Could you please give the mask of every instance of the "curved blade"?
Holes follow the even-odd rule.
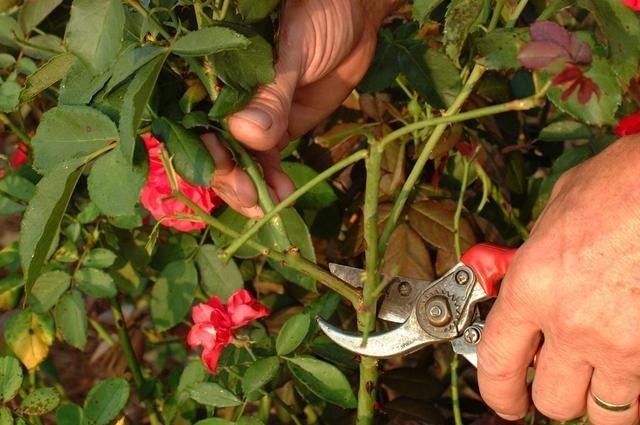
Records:
[[[334,263],[329,263],[329,269],[332,274],[342,280],[349,284],[355,288],[363,288],[363,282],[364,270],[362,269],[352,267]]]
[[[421,331],[416,329],[417,323],[412,316],[399,327],[391,331],[385,333],[369,335],[366,346],[362,345],[363,340],[361,335],[357,334],[347,333],[318,317],[316,319],[320,327],[327,336],[338,345],[352,352],[365,356],[380,358],[387,358],[412,352],[426,345],[440,341]]]

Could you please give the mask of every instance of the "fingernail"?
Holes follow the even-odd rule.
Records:
[[[504,419],[508,421],[516,421],[522,418],[522,416],[505,414],[498,412],[496,412],[497,415]]]
[[[270,115],[261,109],[249,107],[243,111],[238,114],[237,117],[249,121],[265,130],[269,129],[272,125],[272,120]]]

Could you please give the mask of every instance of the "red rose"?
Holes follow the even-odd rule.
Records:
[[[149,160],[149,171],[146,183],[142,189],[140,199],[142,204],[162,225],[182,231],[188,231],[206,228],[203,221],[174,217],[178,214],[194,215],[193,211],[186,205],[180,201],[170,197],[172,192],[169,180],[161,160],[160,155],[164,147],[158,140],[149,133],[141,137],[146,147]],[[208,188],[193,186],[176,174],[178,186],[180,191],[205,211],[210,212],[223,203],[212,189]]]
[[[28,162],[28,148],[23,142],[19,142],[16,147],[10,158],[10,164],[12,168],[18,168],[24,164]]]
[[[631,8],[637,11],[640,11],[640,0],[622,0],[622,3],[630,8]]]
[[[633,134],[640,133],[640,112],[627,116],[620,120],[618,124],[614,130],[616,134],[620,137]]]
[[[186,341],[192,349],[203,346],[201,357],[203,362],[212,374],[216,374],[217,363],[223,348],[232,342],[234,330],[247,324],[254,320],[268,315],[271,311],[260,303],[246,290],[241,290],[234,293],[229,299],[225,306],[217,296],[212,297],[208,302],[194,306],[192,310],[192,318],[195,324],[190,330]]]

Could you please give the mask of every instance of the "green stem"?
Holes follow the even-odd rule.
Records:
[[[454,354],[450,366],[451,370],[450,374],[451,378],[451,394],[453,410],[454,417],[454,421],[455,425],[463,425],[463,424],[460,406],[459,392],[458,381],[459,383],[457,370],[458,368],[458,354]]]
[[[225,138],[233,150],[239,157],[239,162],[251,179],[256,189],[258,196],[258,203],[265,215],[274,209],[274,204],[265,181],[259,168],[251,156],[243,146],[228,133],[226,133]],[[292,245],[287,234],[284,224],[280,216],[273,215],[269,223],[273,231],[275,249],[282,250],[288,249]]]
[[[284,209],[292,205],[302,196],[318,184],[324,181],[337,172],[364,158],[368,155],[366,150],[360,150],[333,165],[325,170],[303,185],[268,212],[257,222],[243,233],[239,238],[234,240],[221,254],[222,259],[227,259],[233,256],[242,245],[243,245],[277,214]]]
[[[506,28],[513,28],[517,22],[517,21],[524,10],[524,9],[528,3],[529,0],[520,0],[517,5],[512,14],[512,15],[505,25]]]
[[[379,285],[379,274],[378,269],[380,265],[378,247],[378,212],[381,172],[382,150],[379,144],[370,139],[369,156],[366,161],[366,167],[367,175],[365,192],[363,217],[364,225],[364,238],[366,247],[365,254],[365,268],[366,276],[363,286],[363,304],[357,311],[357,316],[359,329],[363,334],[363,341],[365,345],[369,333],[375,329],[376,301],[374,294]],[[376,401],[376,391],[378,375],[377,360],[369,357],[361,357],[356,425],[368,425],[373,422],[374,414],[374,405]]]
[[[501,16],[505,3],[506,0],[497,0],[490,23],[488,27],[488,31],[490,31],[496,28]]]
[[[426,164],[434,148],[447,128],[447,124],[441,124],[435,127],[431,135],[427,141],[414,166],[399,193],[395,201],[379,242],[378,249],[381,254],[385,252],[388,242],[411,192],[419,179]],[[482,65],[475,65],[467,81],[451,106],[444,114],[446,116],[456,115],[471,93],[473,89],[484,73],[485,69]],[[417,123],[405,127],[399,130],[405,130],[405,135],[415,129],[409,129]],[[389,143],[386,139],[391,140],[391,136],[395,131],[384,138],[380,144]]]
[[[470,160],[466,158],[464,158],[463,172],[461,185],[459,194],[454,215],[454,220],[453,224],[454,228],[454,247],[457,260],[459,260],[462,254],[461,249],[460,227],[460,223],[464,202],[464,197],[468,182],[468,180],[470,165],[473,159]]]
[[[8,127],[11,131],[14,134],[26,144],[31,145],[31,139],[26,132],[25,132],[13,123],[9,117],[4,113],[0,113],[0,121]]]
[[[314,279],[319,281],[330,289],[338,293],[351,302],[354,306],[359,307],[361,299],[359,291],[303,257],[293,250],[286,251],[281,253],[270,249],[267,247],[252,240],[248,240],[245,245],[256,250],[274,260],[282,263]],[[209,226],[233,238],[240,238],[240,234],[209,215],[209,214],[182,193],[176,192],[173,196],[191,208],[198,217]]]
[[[136,386],[139,391],[144,382],[144,377],[133,348],[128,332],[125,320],[119,302],[114,297],[111,301],[111,308],[119,338],[119,342],[128,365],[129,370],[132,374]],[[158,414],[155,409],[155,404],[151,401],[145,400],[144,403],[151,425],[161,425]]]
[[[171,36],[164,28],[162,24],[141,5],[138,0],[123,0],[130,6],[139,13],[147,19],[153,22],[156,28],[161,35],[168,41],[172,40]]]

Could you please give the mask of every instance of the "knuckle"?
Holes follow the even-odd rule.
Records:
[[[494,338],[490,336],[484,335],[477,349],[478,357],[478,367],[487,378],[492,381],[508,381],[516,378],[519,374],[519,370],[513,367],[511,360],[504,355],[506,351],[500,348],[498,341]]]

